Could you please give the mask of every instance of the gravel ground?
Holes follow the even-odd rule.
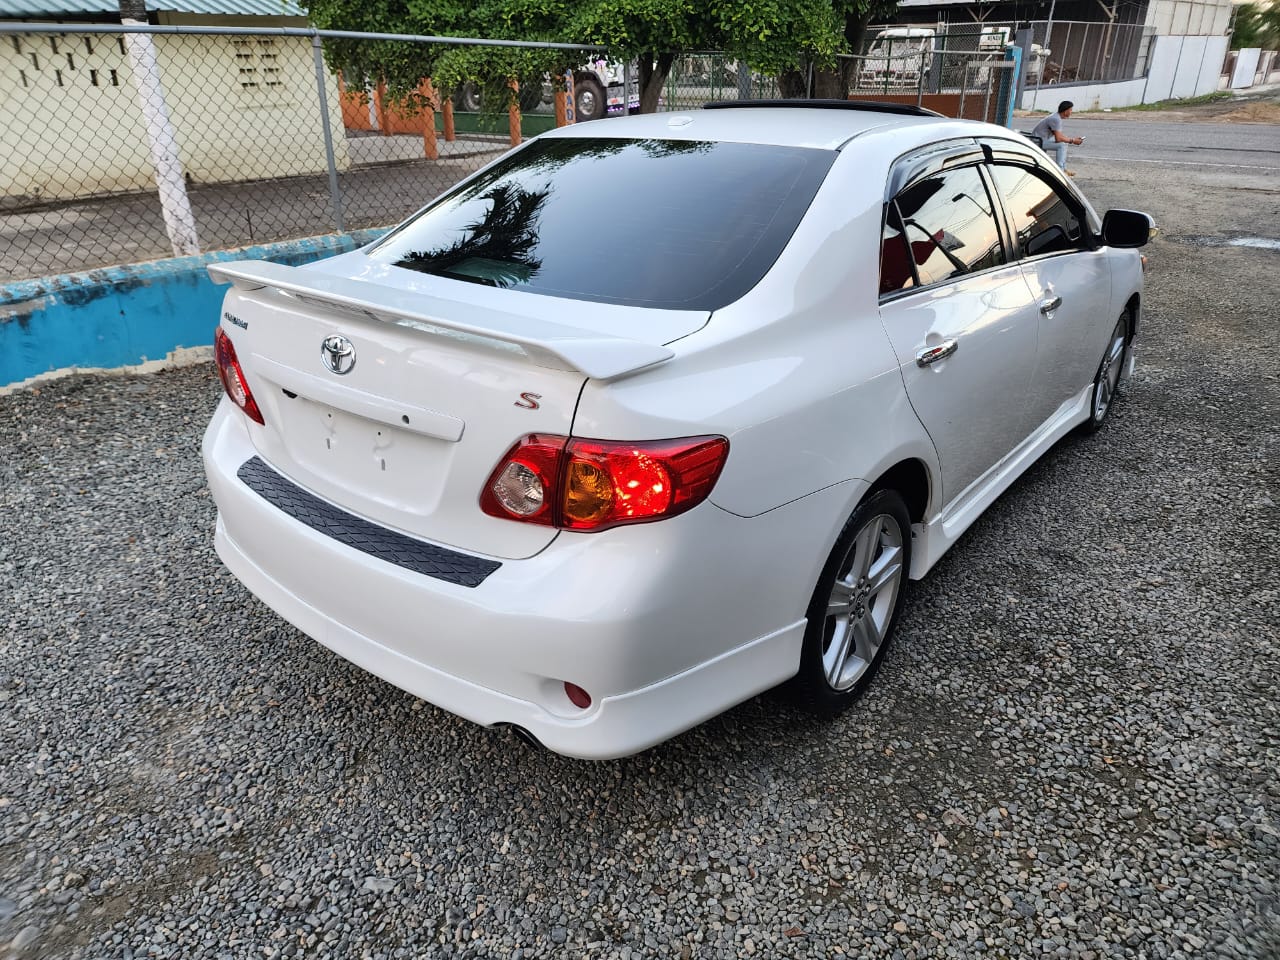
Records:
[[[136,378],[70,378],[0,398],[0,927],[0,949],[21,957],[875,957],[1268,958],[1280,955],[1280,759],[1276,469],[1280,397],[1275,369],[1256,355],[1275,341],[1280,254],[1260,249],[1208,248],[1157,240],[1140,369],[1107,429],[1093,439],[1064,441],[991,509],[911,597],[910,611],[874,685],[855,711],[824,725],[760,697],[645,755],[609,764],[568,761],[455,719],[346,664],[278,620],[225,574],[211,548],[213,512],[197,459],[198,439],[219,390],[207,365]],[[1280,194],[1275,179],[1081,164],[1081,181],[1098,203],[1151,208],[1172,236],[1276,232]]]

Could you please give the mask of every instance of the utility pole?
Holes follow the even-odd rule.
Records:
[[[1036,91],[1038,96],[1042,82],[1044,73],[1049,63],[1050,47],[1056,0],[1051,0],[1044,39],[1041,44],[1041,52],[1036,79]],[[1024,64],[1031,55],[1031,50],[1027,49],[1024,53]],[[1031,41],[1034,43],[1034,34]]]
[[[181,256],[199,253],[199,244],[195,222],[186,188],[175,132],[169,115],[152,35],[148,33],[125,33],[124,39],[140,107],[143,115],[164,221],[174,255]],[[121,24],[146,26],[148,22],[145,0],[118,0]]]
[[[1097,0],[1108,20],[1104,34],[1101,52],[1101,60],[1105,62],[1105,67],[1100,68],[1106,71],[1105,79],[1112,79],[1110,75],[1111,45],[1115,21],[1117,16],[1118,0],[1112,3],[1109,9],[1102,0]]]

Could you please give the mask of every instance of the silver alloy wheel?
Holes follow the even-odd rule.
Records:
[[[857,532],[837,569],[838,573],[827,605],[822,656],[823,669],[828,685],[838,693],[851,689],[870,667],[889,629],[903,574],[903,532],[896,519],[886,513],[872,518]]]
[[[1127,325],[1123,316],[1118,322],[1112,333],[1110,342],[1100,368],[1094,393],[1092,415],[1095,423],[1101,423],[1115,395],[1123,369],[1123,361],[1127,336]]]
[[[586,89],[579,92],[577,100],[577,113],[582,116],[591,117],[595,115],[597,109],[596,96],[592,89]]]

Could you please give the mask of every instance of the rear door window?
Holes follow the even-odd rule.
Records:
[[[887,213],[885,235],[882,240],[881,292],[939,283],[1000,265],[1006,261],[994,206],[977,166],[966,166],[942,171],[914,181],[897,194]]]
[[[758,144],[572,137],[539,139],[453,192],[393,232],[370,252],[370,257],[405,268],[464,281],[590,301],[678,309],[713,310],[741,297],[765,275],[789,240],[835,158],[835,151]]]

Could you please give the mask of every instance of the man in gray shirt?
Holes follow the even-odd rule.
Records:
[[[1066,169],[1067,144],[1080,145],[1084,138],[1069,138],[1062,133],[1062,121],[1070,117],[1073,107],[1072,101],[1063,101],[1059,104],[1057,112],[1042,119],[1033,129],[1032,136],[1041,138],[1042,146],[1046,153],[1054,154],[1059,167],[1070,175],[1075,175]]]

